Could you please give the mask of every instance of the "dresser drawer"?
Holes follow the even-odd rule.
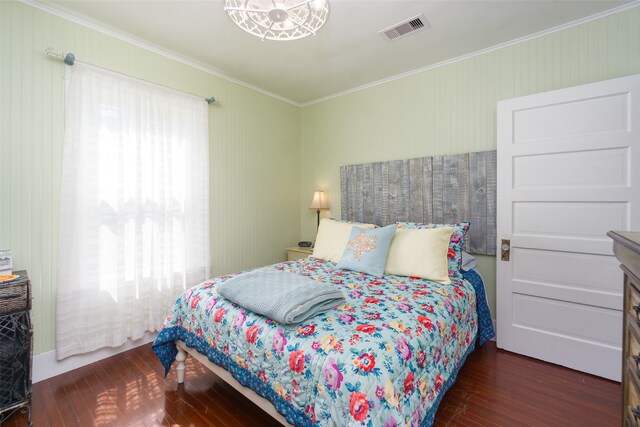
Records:
[[[624,425],[631,427],[640,427],[640,323],[639,319],[640,309],[640,292],[638,291],[636,277],[625,271],[625,290],[626,312],[625,344],[624,353],[625,357],[623,362],[626,367],[623,380],[626,396],[624,397],[625,407],[624,415],[625,421]]]
[[[626,417],[625,424],[623,424],[627,427],[637,427],[640,425],[637,418],[636,419],[635,412],[630,408],[632,407],[627,407],[626,410]]]
[[[640,415],[640,394],[638,389],[640,385],[638,381],[636,373],[635,362],[631,362],[634,364],[628,364],[626,373],[627,379],[627,391],[626,424],[631,427],[638,427],[638,418],[636,418],[636,414]]]
[[[638,323],[636,313],[633,307],[640,304],[640,295],[635,288],[628,283],[625,287],[627,306],[627,311],[625,333],[625,343],[623,365],[625,366],[623,379],[625,394],[624,399],[625,405],[624,418],[625,420],[624,425],[630,427],[640,427],[639,418],[636,418],[636,414],[640,415],[640,395],[639,391],[640,387],[639,362],[636,361],[636,357],[640,358],[640,324]]]
[[[640,293],[632,283],[630,277],[625,275],[626,309],[630,320],[637,321],[640,317]]]

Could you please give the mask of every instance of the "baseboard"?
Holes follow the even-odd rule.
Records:
[[[55,350],[33,356],[32,382],[36,383],[55,376],[95,362],[100,360],[151,342],[155,339],[157,333],[151,333],[147,332],[144,337],[135,341],[130,340],[121,346],[117,347],[100,349],[93,352],[69,357],[60,361],[56,360],[56,352]]]

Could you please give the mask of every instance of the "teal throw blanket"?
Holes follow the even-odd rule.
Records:
[[[334,308],[344,302],[344,296],[338,288],[327,283],[321,282],[295,274],[273,269],[267,267],[240,274],[217,286],[219,295],[251,311],[262,315],[283,324],[294,324],[302,322],[320,313]]]

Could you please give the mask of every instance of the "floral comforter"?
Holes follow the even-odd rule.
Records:
[[[174,340],[181,339],[233,374],[236,379],[270,401],[293,425],[364,425],[369,426],[430,425],[441,397],[455,379],[457,371],[473,348],[478,326],[475,289],[468,280],[453,280],[449,286],[422,279],[394,276],[379,278],[356,272],[336,269],[334,263],[312,258],[275,264],[272,268],[332,283],[341,288],[347,301],[334,310],[319,315],[304,324],[285,326],[244,309],[218,296],[215,286],[232,276],[222,276],[203,283],[187,291],[178,298],[153,346],[167,372],[175,359],[176,351]]]

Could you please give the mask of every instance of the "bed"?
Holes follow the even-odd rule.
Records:
[[[274,264],[271,268],[333,284],[342,290],[346,299],[344,303],[301,324],[286,326],[244,309],[219,296],[215,287],[233,276],[223,276],[204,282],[179,296],[153,346],[167,373],[177,357],[179,382],[183,381],[185,349],[242,391],[243,387],[251,389],[252,400],[281,422],[298,426],[359,425],[381,426],[412,425],[431,425],[442,396],[455,380],[458,371],[474,348],[493,337],[493,328],[481,277],[474,269],[464,273],[447,285],[412,277],[388,275],[379,278],[353,271],[338,269],[333,262],[311,257]]]

